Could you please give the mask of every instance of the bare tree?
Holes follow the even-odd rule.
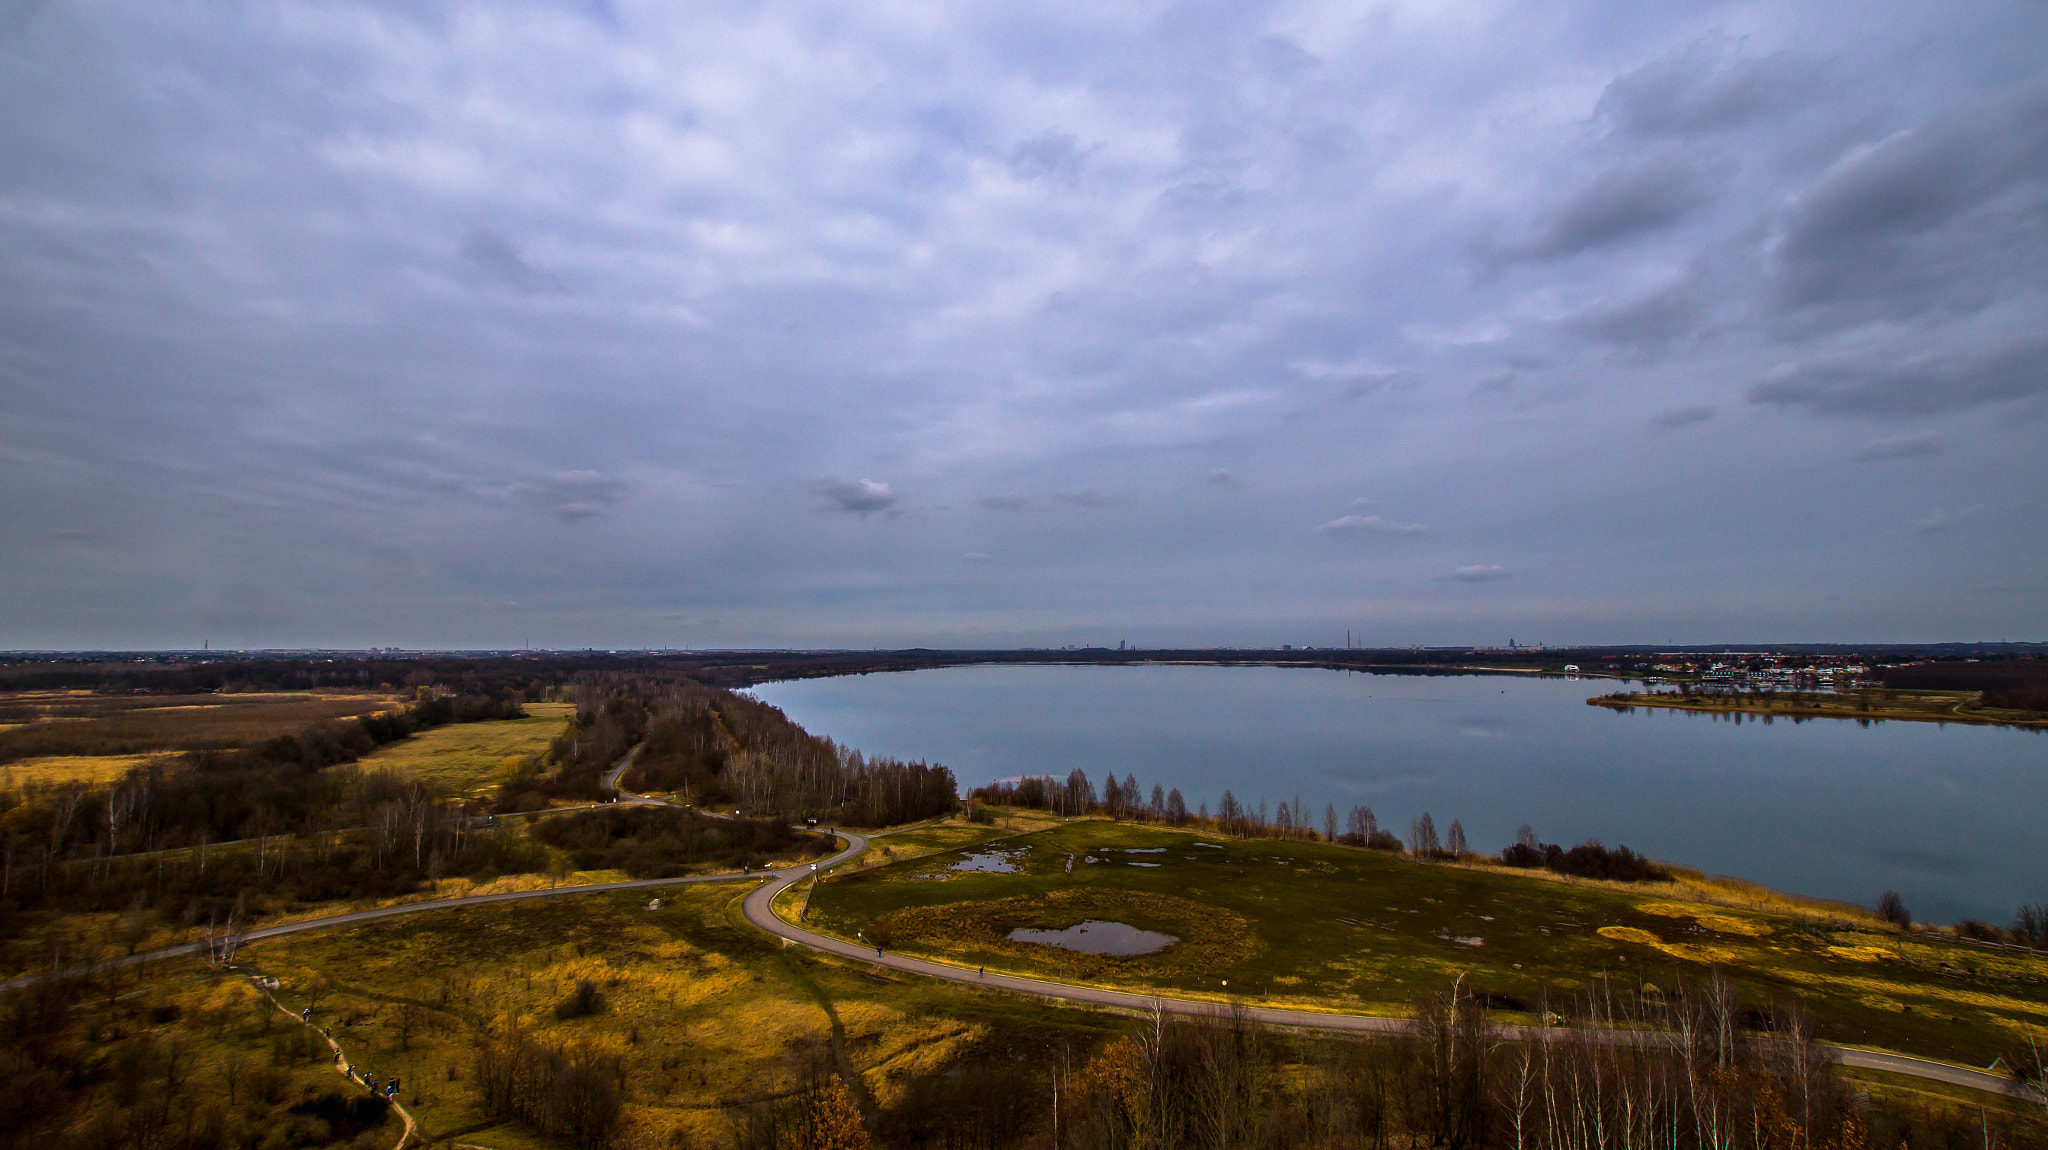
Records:
[[[1418,858],[1428,857],[1440,852],[1442,848],[1432,816],[1427,812],[1423,812],[1418,818],[1411,820],[1408,839],[1411,852]]]
[[[1911,926],[1911,916],[1900,895],[1895,891],[1887,889],[1880,895],[1877,905],[1877,916],[1891,923],[1903,930]]]

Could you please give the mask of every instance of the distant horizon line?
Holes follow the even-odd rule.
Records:
[[[2048,649],[2048,641],[2033,640],[1821,641],[1529,644],[1408,644],[1375,646],[1245,645],[1140,646],[1114,647],[1101,644],[1050,646],[872,646],[540,647],[351,647],[333,646],[70,648],[0,648],[0,658],[29,656],[268,655],[372,656],[385,655],[504,656],[529,655],[735,655],[740,654],[823,655],[907,653],[988,654],[1108,653],[1112,654],[1232,652],[1285,654],[1454,653],[1516,654],[1582,651],[1760,653],[1789,650],[1835,649],[1846,650]]]

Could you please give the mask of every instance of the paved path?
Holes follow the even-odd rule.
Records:
[[[859,857],[869,846],[869,837],[842,829],[833,832],[848,845],[830,858],[766,873],[767,879],[745,897],[742,913],[750,923],[771,934],[824,952],[910,974],[1081,1004],[1180,1014],[1204,1014],[1222,1009],[1218,1003],[1126,992],[1001,973],[983,974],[973,969],[894,954],[818,933],[779,918],[770,908],[774,899],[795,882]],[[363,923],[412,914],[540,898],[718,882],[758,881],[763,874],[725,874],[639,880],[470,896],[357,911],[254,930],[241,937],[241,944],[302,932]],[[1895,1053],[1835,1047],[1843,1066],[1889,1072],[1997,1093],[2007,1092],[2013,1084],[2005,1075]],[[1400,1033],[1409,1027],[1404,1019],[1249,1006],[1247,1015],[1265,1024],[1357,1033]],[[122,967],[205,951],[202,942],[112,960],[94,969]],[[605,787],[617,791],[617,779],[638,753],[637,746],[605,778]],[[650,797],[620,792],[624,801],[663,806],[674,805]],[[0,983],[0,990],[24,985],[37,975]],[[1510,1027],[1507,1032],[1516,1038],[1532,1034],[1534,1028]],[[1630,1032],[1615,1031],[1613,1040],[1628,1041]]]
[[[723,873],[717,874],[578,885],[460,897],[397,905],[339,914],[251,930],[239,937],[237,946],[303,932],[352,925],[409,915],[500,903],[613,891],[646,889],[707,883],[757,881],[762,873]],[[91,967],[94,971],[129,967],[163,959],[204,953],[207,943],[197,942],[114,959]],[[823,869],[856,857],[866,846],[866,837],[840,833],[855,844],[816,865]],[[790,881],[810,872],[807,864],[780,872],[777,877]],[[0,990],[11,989],[32,982],[41,975],[31,975],[0,983]]]
[[[894,954],[812,931],[778,917],[772,910],[773,899],[809,873],[804,867],[782,870],[746,896],[742,909],[748,922],[779,937],[839,956],[906,973],[1076,1003],[1179,1014],[1209,1014],[1224,1008],[1219,1003],[1140,994],[1000,973],[983,974],[975,969]],[[2009,1091],[2012,1080],[2001,1074],[1899,1054],[1833,1046],[1843,1066],[1884,1071],[1997,1093]],[[1404,1019],[1249,1006],[1245,1010],[1251,1018],[1272,1025],[1347,1032],[1400,1033],[1410,1026]],[[829,862],[858,856],[866,845],[865,837],[839,831],[855,844]],[[1631,1037],[1641,1032],[1610,1031],[1615,1041],[1654,1040],[1663,1036]],[[1532,1037],[1537,1028],[1505,1027],[1510,1037]]]

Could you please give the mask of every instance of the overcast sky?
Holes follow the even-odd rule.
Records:
[[[1417,643],[2048,639],[2048,3],[1440,3],[432,3],[0,0],[0,647],[1113,645]]]

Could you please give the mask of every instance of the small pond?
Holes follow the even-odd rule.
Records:
[[[947,869],[958,872],[1017,873],[1020,869],[1017,860],[1020,851],[1010,849],[968,854]]]
[[[1174,936],[1143,930],[1117,922],[1090,920],[1062,930],[1019,928],[1008,933],[1009,940],[1055,946],[1084,953],[1120,956],[1131,956],[1157,952],[1179,940]]]

